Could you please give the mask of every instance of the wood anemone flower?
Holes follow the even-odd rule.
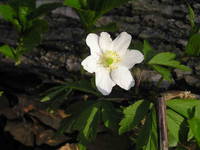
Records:
[[[132,39],[131,35],[125,32],[122,32],[122,33],[118,35],[116,39],[112,40],[109,34],[105,32],[102,32],[99,37],[97,34],[92,33],[88,34],[86,39],[86,43],[90,49],[90,53],[91,55],[84,59],[81,64],[85,70],[91,73],[95,73],[95,82],[98,90],[104,95],[108,95],[111,93],[112,89],[116,84],[122,88],[126,90],[128,90],[132,87],[134,86],[135,82],[133,78],[129,69],[131,69],[135,64],[140,63],[144,60],[144,56],[140,51],[136,50],[132,50],[128,49]]]

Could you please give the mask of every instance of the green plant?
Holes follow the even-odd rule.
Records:
[[[37,46],[41,41],[42,34],[48,30],[48,24],[42,17],[46,14],[59,7],[63,5],[59,3],[55,3],[45,4],[40,6],[36,8],[36,1],[34,0],[11,0],[7,3],[9,4],[4,4],[0,5],[0,16],[2,16],[4,20],[10,22],[15,28],[18,32],[19,37],[15,47],[12,47],[6,44],[0,47],[0,52],[9,58],[10,58],[16,61],[16,63],[20,63],[20,56],[21,56],[25,53],[30,51]]]
[[[95,26],[97,20],[112,9],[118,7],[123,4],[131,0],[92,0],[65,0],[64,3],[67,6],[71,7],[75,9],[80,18],[81,22],[87,31],[88,32],[107,31],[115,31],[116,29],[116,24],[114,23],[112,23],[105,25],[99,27]]]
[[[195,23],[196,16],[194,11],[190,5],[188,3],[189,19],[191,26],[190,36],[186,47],[186,51],[185,51],[187,55],[192,56],[200,56],[200,35],[199,30],[200,32],[200,26]]]

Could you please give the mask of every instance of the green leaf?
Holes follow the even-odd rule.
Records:
[[[158,150],[158,140],[157,129],[156,112],[154,106],[151,110],[151,111],[147,116],[145,124],[142,129],[140,134],[139,135],[138,139],[137,137],[136,146],[136,150]]]
[[[26,52],[32,51],[31,50],[39,45],[41,41],[41,37],[42,33],[47,31],[48,29],[48,23],[44,20],[43,20],[38,19],[33,21],[31,26],[26,32],[23,36],[21,40],[20,46],[17,54],[19,56],[25,53]]]
[[[200,41],[199,43],[200,39],[200,34],[195,34],[191,36],[188,42],[186,48],[186,52],[185,50],[186,54],[187,54],[191,56],[200,56]]]
[[[70,82],[66,84],[67,87],[72,89],[81,91],[93,94],[97,96],[100,96],[99,92],[98,92],[94,89],[89,81],[85,80],[81,80],[76,82],[70,83]]]
[[[170,81],[172,81],[172,75],[169,69],[163,67],[158,65],[152,65],[153,69],[162,75],[163,79]]]
[[[33,11],[36,7],[36,0],[10,0],[9,3],[9,4],[15,11],[19,13],[19,9],[20,7],[24,7],[28,8],[29,12]]]
[[[139,41],[135,41],[131,42],[131,43],[129,47],[130,51],[132,49],[136,49],[141,51],[141,49],[142,51],[144,46],[143,42]],[[143,51],[143,53],[144,53],[144,52]]]
[[[200,106],[200,100],[196,99],[173,99],[171,100],[167,100],[166,103],[168,107],[178,113],[187,118],[191,118],[190,117],[188,113],[190,111],[196,106]],[[199,111],[197,110],[196,110],[199,117],[200,120],[200,109]]]
[[[59,86],[55,88],[54,86],[54,91],[51,91],[44,96],[40,101],[41,102],[46,102],[52,100],[58,96],[60,96],[63,92],[67,93],[66,90],[69,89],[64,86]]]
[[[29,8],[27,7],[19,7],[18,10],[18,15],[20,23],[22,26],[24,31],[26,29],[28,20],[27,21],[27,17],[30,12]]]
[[[93,27],[90,32],[97,32],[104,31],[111,32],[115,32],[117,30],[117,26],[116,23],[109,23],[109,24],[98,27]]]
[[[106,13],[114,8],[118,7],[127,2],[131,0],[108,0],[110,1],[106,0],[87,0],[87,5],[89,9],[96,11],[99,15],[100,16]]]
[[[188,119],[189,126],[198,144],[200,147],[200,129],[199,131],[200,127],[200,119],[195,117],[193,118],[189,120]]]
[[[121,116],[121,114],[115,109],[117,108],[114,108],[113,104],[109,102],[103,102],[102,104],[102,108],[101,113],[103,124],[104,122],[105,127],[112,129],[118,129],[119,125],[118,127],[119,120]]]
[[[112,129],[117,127],[118,121],[120,116],[119,114],[114,107],[111,102],[108,102],[103,100],[101,101],[95,101],[97,102],[92,101],[82,102],[78,102],[74,104],[68,108],[67,113],[71,113],[71,117],[61,123],[61,126],[59,130],[62,133],[67,130],[69,132],[75,131],[79,131],[78,137],[79,145],[85,147],[89,142],[94,141],[94,140],[96,136],[98,127],[100,122],[103,122],[105,126]],[[80,108],[81,105],[81,110]]]
[[[83,111],[79,117],[76,121],[73,127],[74,129],[79,130],[80,130],[79,137],[80,143],[86,144],[90,141],[94,140],[95,136],[96,137],[98,125],[100,118],[100,107],[98,103],[91,106],[91,107]]]
[[[35,9],[28,17],[29,19],[33,19],[39,17],[48,13],[59,7],[62,7],[62,3],[47,3],[49,4],[44,4]]]
[[[32,25],[30,29],[29,28],[29,32],[30,30],[34,30],[34,31],[39,33],[40,34],[48,31],[48,22],[44,20],[40,19],[34,19],[36,20],[32,21]]]
[[[65,133],[63,132],[67,132],[69,133],[77,129],[73,129],[73,126],[75,122],[82,112],[87,109],[93,104],[94,104],[94,102],[88,101],[78,101],[80,102],[76,102],[70,105],[69,106],[65,111],[67,114],[71,114],[71,117],[66,118],[61,121],[60,126],[57,133],[59,135]],[[81,110],[80,108],[81,105]]]
[[[91,10],[97,12],[97,15],[100,16],[106,13],[112,9],[118,7],[127,2],[131,0],[108,0],[110,1],[106,0],[65,0],[64,3],[65,5],[78,9]]]
[[[189,20],[192,27],[196,26],[195,25],[195,15],[194,11],[190,5],[188,4]]]
[[[97,18],[96,19],[96,15],[95,11],[89,10],[77,9],[77,12],[83,25],[85,26],[87,30],[91,30],[94,25]]]
[[[179,146],[174,150],[189,150],[187,148],[180,146]]]
[[[71,93],[72,90],[77,90],[85,92],[95,94],[93,95],[99,96],[100,94],[94,89],[90,83],[91,82],[89,82],[85,80],[79,80],[81,81],[73,82],[69,82],[65,84],[54,87],[48,90],[42,94],[43,96],[41,100],[39,101],[43,102],[47,102],[47,101],[60,99],[60,100],[64,98],[70,93]],[[113,108],[109,105],[107,106],[105,106],[106,112],[108,108],[111,109]]]
[[[80,0],[65,0],[64,3],[64,5],[74,8],[81,9],[82,7],[81,8],[81,4]]]
[[[65,0],[64,3],[66,5],[70,7],[75,8],[79,16],[82,23],[88,31],[93,31],[90,29],[94,28],[95,23],[97,20],[99,18],[104,14],[111,10],[112,9],[121,5],[130,0],[127,0],[92,0]]]
[[[187,140],[188,141],[192,140],[194,137],[194,135],[190,127],[189,130]]]
[[[123,114],[125,115],[123,119],[122,119],[120,123],[119,134],[123,134],[123,133],[128,131],[132,129],[144,118],[147,113],[149,109],[150,103],[149,101],[141,100],[137,101],[135,103],[124,109]]]
[[[79,131],[78,138],[79,144],[84,145],[84,146],[95,139],[97,132],[98,125],[100,120],[101,106],[101,102],[92,102],[94,103],[88,102],[88,103],[84,105],[86,106],[82,105],[84,106],[81,111],[79,110],[78,109],[79,113],[73,112],[71,120],[68,120],[68,130],[73,131]]]
[[[41,40],[41,37],[39,33],[34,31],[35,30],[33,30],[29,32],[24,35],[21,41],[21,44],[17,52],[17,55],[20,56],[24,54],[25,52],[29,52],[30,51],[37,46],[38,46]]]
[[[20,24],[18,19],[14,19],[13,18],[12,23],[15,27],[18,32],[21,32],[22,30],[22,25]]]
[[[82,144],[78,144],[78,146],[79,150],[87,150],[86,146]]]
[[[153,49],[147,40],[144,40],[143,46],[143,50],[144,58],[146,62],[150,60],[152,58],[154,50]]]
[[[16,58],[15,53],[13,48],[7,45],[4,45],[0,47],[0,53],[4,54],[6,57],[10,58],[15,60]]]
[[[191,69],[184,65],[181,65],[179,61],[175,60],[174,60],[176,56],[175,53],[167,52],[162,52],[160,53],[159,53],[152,58],[148,63],[148,64],[153,65],[161,65],[169,67],[177,68],[182,70],[187,71],[191,70]]]
[[[1,97],[4,93],[4,91],[0,91],[0,95]]]
[[[169,145],[171,147],[173,147],[177,145],[179,141],[179,133],[181,129],[180,129],[182,124],[184,121],[184,117],[181,116],[172,110],[168,109],[167,110],[167,123],[168,129]]]
[[[1,4],[0,7],[0,16],[1,16],[7,21],[8,21],[12,22],[14,18],[16,15],[16,13],[13,9],[13,8],[8,5],[5,5]]]
[[[89,9],[88,2],[87,0],[65,0],[64,3],[64,5],[66,5],[70,7],[75,8],[76,11],[80,18],[81,22],[88,31],[89,32],[94,26],[95,22],[97,18],[96,13],[93,9]]]

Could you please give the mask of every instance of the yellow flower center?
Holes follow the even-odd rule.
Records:
[[[118,54],[114,51],[109,50],[105,52],[105,54],[104,52],[100,58],[100,64],[102,64],[105,68],[112,69],[116,69],[117,67],[117,65],[120,60],[120,58]]]

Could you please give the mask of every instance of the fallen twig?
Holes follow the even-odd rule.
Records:
[[[166,107],[165,100],[162,96],[161,98],[159,98],[157,106],[158,121],[159,137],[159,144],[160,150],[168,150],[168,135],[167,130],[166,115]]]
[[[200,95],[194,94],[189,91],[169,91],[161,94],[161,97],[158,98],[157,105],[157,111],[158,121],[159,139],[159,144],[160,150],[168,150],[168,134],[167,130],[166,113],[166,100],[169,100],[177,98],[188,99],[200,99]]]

